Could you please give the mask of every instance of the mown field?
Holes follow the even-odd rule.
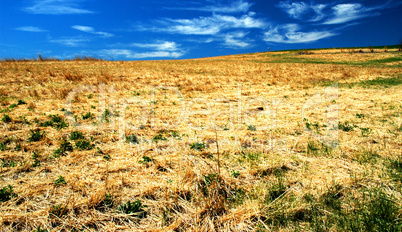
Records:
[[[361,49],[336,49],[270,52],[188,60],[126,62],[80,59],[69,61],[45,60],[2,60],[0,66],[0,231],[292,231],[402,231],[402,53],[396,49]]]

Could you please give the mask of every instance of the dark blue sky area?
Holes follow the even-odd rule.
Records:
[[[397,44],[402,40],[402,2],[394,0],[386,1],[355,0],[347,1],[306,1],[226,0],[180,1],[145,0],[127,1],[84,0],[28,0],[16,1],[0,0],[0,58],[33,58],[39,53],[46,57],[71,58],[78,56],[93,56],[113,60],[178,59],[194,58],[265,51],[269,48],[273,50],[313,48],[388,45]]]

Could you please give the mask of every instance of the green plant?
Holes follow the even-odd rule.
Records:
[[[0,145],[0,151],[4,151],[9,149],[6,144],[6,143],[1,142]]]
[[[133,134],[132,134],[128,136],[126,136],[126,142],[136,144],[140,143],[139,142],[139,140],[137,136]]]
[[[38,227],[38,228],[32,231],[33,232],[49,232],[46,230],[41,228],[41,226]]]
[[[199,143],[201,142],[194,142],[196,143],[191,143],[190,145],[190,149],[195,150],[201,151],[208,148],[208,144],[204,143],[206,142]]]
[[[53,181],[54,185],[63,185],[67,184],[63,176],[59,175],[57,179]]]
[[[232,170],[231,172],[231,176],[235,178],[237,178],[241,175],[240,171]]]
[[[361,135],[364,137],[368,136],[370,133],[371,135],[372,129],[370,128],[360,128],[361,130]]]
[[[361,153],[361,154],[357,156],[357,160],[360,164],[369,163],[376,163],[378,158],[380,157],[377,151],[371,150],[366,150]]]
[[[18,100],[17,105],[26,105],[27,103],[26,102],[22,100]]]
[[[36,167],[40,166],[40,162],[38,161],[39,153],[38,151],[34,151],[32,157],[33,161],[34,161],[32,165],[32,167]]]
[[[59,156],[62,155],[66,155],[66,151],[73,151],[73,147],[71,143],[65,138],[63,138],[59,148],[54,151],[54,156],[55,154],[57,158]]]
[[[148,206],[142,204],[140,200],[133,201],[135,202],[128,201],[124,204],[120,205],[117,210],[122,213],[129,214],[133,216],[134,217],[141,219],[146,217],[147,216],[147,212],[143,210]]]
[[[5,114],[5,116],[4,114],[1,120],[2,122],[7,123],[11,122],[12,120],[10,116]]]
[[[249,125],[247,128],[247,130],[252,131],[256,131],[256,127],[253,125]]]
[[[63,118],[58,115],[50,115],[50,120],[46,121],[42,123],[40,123],[40,126],[47,127],[53,127],[59,130],[63,128],[68,127],[68,123],[65,122]]]
[[[72,140],[78,140],[85,139],[85,138],[82,132],[78,131],[75,131],[71,132],[69,137],[71,141]]]
[[[113,116],[111,112],[107,109],[105,109],[105,110],[101,116],[102,121],[110,122],[110,117],[111,117]]]
[[[76,145],[75,143],[77,149],[82,150],[92,150],[95,146],[96,145],[92,144],[91,143],[89,140],[85,139],[81,140],[76,141]]]
[[[95,115],[93,113],[89,112],[85,113],[87,114],[82,114],[83,121],[84,120],[90,119],[90,120],[95,118]]]
[[[31,134],[29,138],[28,139],[29,142],[35,142],[39,141],[45,137],[45,131],[41,132],[40,129],[34,129],[36,130],[31,129],[30,132]]]
[[[1,159],[0,158],[1,162],[1,167],[16,167],[17,165],[18,164],[14,161],[7,160]]]
[[[358,113],[356,115],[357,118],[363,118],[366,116],[364,114]]]
[[[17,107],[19,106],[16,104],[12,104],[8,107],[11,109],[13,109]]]
[[[108,208],[112,208],[114,206],[114,202],[115,203],[113,198],[112,195],[106,193],[104,196],[104,198],[100,202],[96,204],[94,208],[98,210],[103,212],[107,210]]]
[[[12,198],[17,197],[17,195],[13,190],[13,186],[9,185],[7,186],[6,186],[1,189],[0,190],[0,202],[4,202],[10,200]]]
[[[60,218],[66,215],[68,212],[67,206],[65,206],[61,204],[54,206],[52,206],[50,213],[51,216],[55,216],[59,218]]]
[[[351,123],[347,121],[345,122],[339,122],[338,127],[341,130],[347,132],[354,130],[354,128],[358,127],[357,126],[353,124],[349,124]]]
[[[161,134],[157,134],[159,135],[154,136],[152,140],[152,141],[156,142],[161,141],[165,141],[168,139],[166,138]]]
[[[138,162],[141,163],[147,163],[152,162],[155,160],[147,156],[143,156],[142,159],[144,159]]]

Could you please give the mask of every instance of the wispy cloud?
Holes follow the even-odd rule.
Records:
[[[216,4],[202,7],[171,7],[167,9],[185,10],[202,11],[221,13],[233,13],[244,12],[248,12],[251,7],[253,4],[246,1],[240,0],[236,0],[238,1],[229,1],[229,3],[227,3],[217,2]]]
[[[73,28],[73,29],[88,33],[93,34],[99,35],[103,37],[110,37],[114,36],[113,34],[105,32],[101,32],[95,31],[95,29],[91,27],[87,26],[77,25],[75,25],[71,27]]]
[[[175,51],[179,50],[178,46],[175,42],[167,41],[158,41],[154,43],[134,43],[130,44],[130,46],[142,48],[145,48],[160,51]]]
[[[83,38],[62,38],[60,39],[50,39],[49,42],[56,43],[66,46],[72,47],[76,47],[81,46],[83,42],[86,42],[90,40]]]
[[[67,14],[86,14],[93,13],[92,11],[84,9],[82,9],[79,5],[77,0],[34,0],[34,5],[32,6],[23,8],[23,10],[29,13],[36,14],[60,15]]]
[[[287,24],[279,26],[270,28],[271,29],[264,34],[264,39],[266,42],[285,43],[293,44],[296,43],[307,43],[330,37],[336,35],[335,33],[328,31],[323,31],[301,32],[299,31],[300,27],[296,24]]]
[[[224,45],[229,48],[245,48],[250,46],[250,45],[247,41],[246,43],[245,37],[247,34],[243,32],[235,32],[231,33],[228,33],[223,36],[223,45]]]
[[[164,32],[180,34],[193,35],[215,35],[224,30],[228,29],[249,28],[264,28],[266,24],[263,20],[254,17],[255,13],[251,12],[247,14],[240,17],[231,16],[227,15],[221,15],[215,14],[209,17],[202,17],[191,19],[172,19],[168,18],[163,20],[158,21],[161,26],[157,27],[149,27],[151,28],[143,27],[140,29],[144,30],[151,30],[159,32]]]
[[[322,12],[325,7],[326,9],[327,4],[310,4],[303,2],[294,2],[290,3],[289,1],[281,1],[277,6],[287,13],[290,17],[301,20],[306,19],[307,21],[311,21],[315,22],[320,20],[324,18],[326,15]],[[314,17],[311,16],[311,14],[314,14]],[[306,18],[309,17],[311,18]]]
[[[326,21],[322,24],[340,24],[363,18],[373,16],[380,14],[378,10],[386,9],[384,8],[390,7],[391,0],[381,5],[372,7],[367,7],[359,3],[355,3],[339,4],[336,5],[331,8],[333,12],[331,17]]]
[[[184,55],[184,53],[179,51],[159,51],[141,52],[137,52],[127,49],[105,49],[107,50],[102,50],[98,53],[102,56],[117,58],[124,57],[122,58],[131,59],[136,59],[155,58],[178,58]]]
[[[29,26],[24,26],[20,27],[14,29],[16,30],[28,32],[46,32],[46,30],[41,29],[37,27]]]
[[[280,8],[289,14],[289,16],[290,16],[296,19],[300,19],[302,15],[306,13],[310,8],[310,6],[303,2],[295,2],[291,3],[287,2],[280,2],[278,5],[279,9]]]

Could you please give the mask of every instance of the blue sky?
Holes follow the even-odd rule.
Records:
[[[397,0],[381,1],[364,0],[304,1],[228,0],[143,0],[121,1],[87,0],[0,0],[0,58],[33,58],[39,53],[46,57],[71,58],[78,56],[93,56],[112,60],[181,59],[267,51],[268,47],[273,50],[334,47],[369,46],[398,44],[402,39],[402,2]]]

